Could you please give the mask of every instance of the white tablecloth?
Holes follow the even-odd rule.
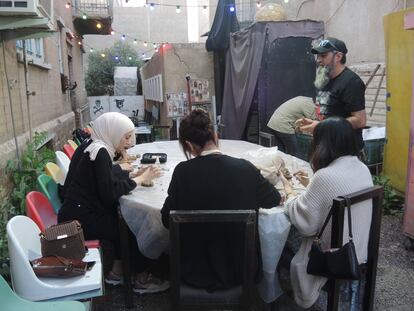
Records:
[[[138,186],[131,194],[123,196],[120,200],[120,206],[123,217],[131,230],[136,236],[139,249],[145,257],[156,259],[167,249],[169,242],[169,231],[162,225],[160,211],[167,196],[168,187],[175,167],[178,163],[186,159],[178,141],[165,141],[137,145],[129,150],[128,154],[143,154],[147,152],[156,153],[166,153],[168,158],[166,163],[160,165],[165,175],[154,181],[154,187],[147,187]],[[262,298],[267,302],[275,300],[281,293],[276,274],[276,267],[290,228],[290,224],[281,207],[276,207],[272,209],[259,209],[259,233],[261,245],[264,277],[259,287]],[[220,148],[223,153],[238,158],[248,158],[247,151],[259,150],[262,146],[243,141],[229,140],[220,140]],[[311,170],[306,162],[285,154],[279,153],[284,159],[287,167],[292,173],[299,168]],[[277,189],[282,189],[281,185],[277,185]],[[297,190],[302,189],[297,184]],[[138,159],[134,165],[140,163]]]

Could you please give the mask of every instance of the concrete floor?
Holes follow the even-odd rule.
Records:
[[[406,238],[401,234],[402,222],[401,217],[389,216],[385,216],[382,221],[380,246],[376,290],[376,295],[374,309],[382,311],[386,310],[409,311],[414,310],[414,251],[409,251],[404,248],[404,241]],[[169,300],[169,291],[160,294],[144,295],[134,295],[134,307],[131,309],[124,308],[123,292],[121,287],[107,287],[105,296],[94,299],[94,311],[116,311],[131,310],[166,311],[171,310]],[[280,298],[279,304],[280,306],[280,311],[290,311],[303,310],[295,305],[295,303],[285,295]],[[261,310],[265,311],[269,308],[257,298],[253,311],[257,311]]]

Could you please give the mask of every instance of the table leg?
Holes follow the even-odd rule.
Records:
[[[133,297],[131,281],[131,274],[130,253],[130,249],[129,238],[130,230],[124,219],[120,210],[118,212],[119,218],[119,222],[120,238],[122,258],[123,272],[124,285],[125,303],[125,308],[133,308]]]

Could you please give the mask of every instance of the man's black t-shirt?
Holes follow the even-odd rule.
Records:
[[[320,114],[325,118],[332,116],[340,116],[346,118],[351,116],[351,112],[361,111],[365,109],[365,85],[358,75],[346,67],[338,76],[331,80],[323,89],[318,91],[316,100],[320,106]],[[357,129],[355,130],[357,138],[358,146],[361,150],[363,148],[362,129]]]

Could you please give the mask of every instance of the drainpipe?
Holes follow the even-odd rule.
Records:
[[[0,41],[2,45],[3,55],[4,70],[7,83],[7,88],[8,92],[9,102],[11,112],[11,116],[13,132],[16,149],[17,165],[19,170],[21,170],[21,165],[19,147],[17,139],[15,124],[13,109],[13,104],[12,100],[11,87],[12,89],[11,82],[8,76],[7,66],[5,52],[6,54],[5,47],[5,41],[1,40]]]
[[[26,95],[27,109],[28,117],[29,133],[29,137],[30,143],[32,140],[32,123],[31,116],[30,101],[30,97],[31,95],[35,95],[35,92],[30,92],[28,86],[28,66],[26,50],[26,40],[22,40],[23,44],[23,52],[24,72],[25,87]]]

